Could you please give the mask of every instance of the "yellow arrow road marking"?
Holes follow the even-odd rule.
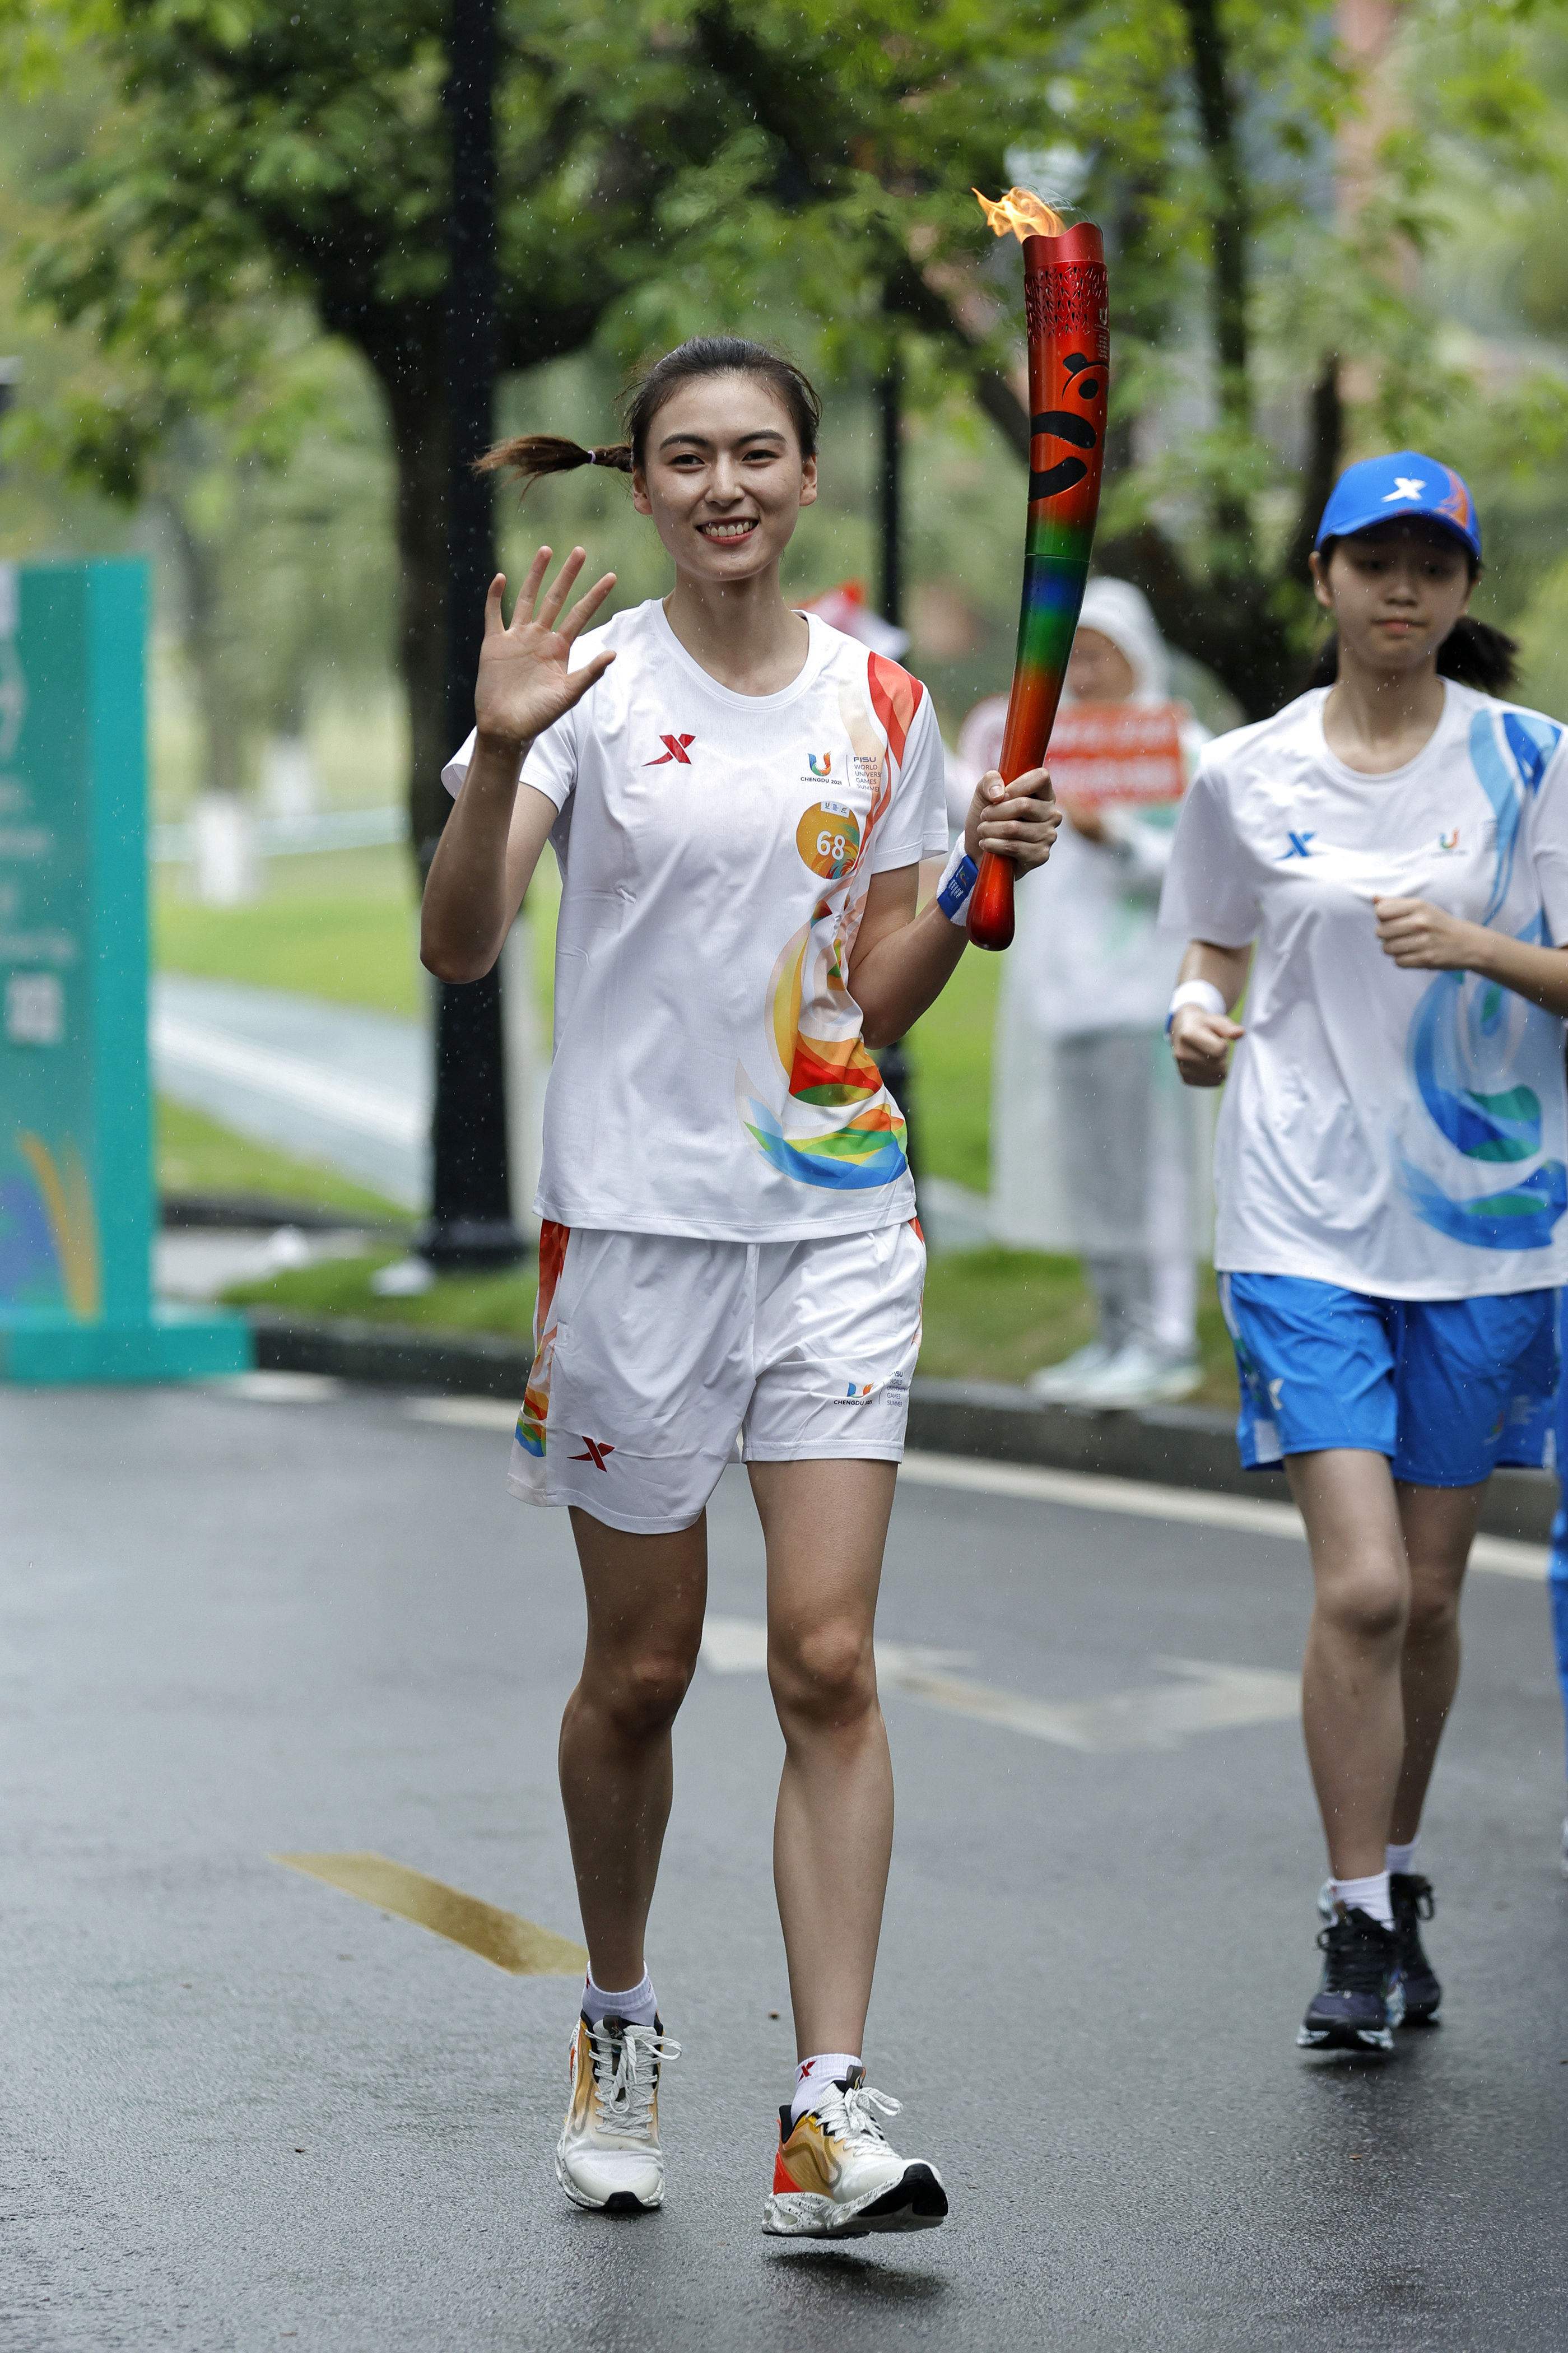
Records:
[[[336,1853],[275,1853],[269,1859],[322,1882],[386,1912],[391,1912],[464,1947],[510,1974],[582,1975],[588,1967],[585,1948],[513,1914],[372,1852]]]

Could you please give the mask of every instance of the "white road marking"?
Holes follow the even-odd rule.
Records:
[[[493,1430],[514,1430],[518,1419],[520,1405],[491,1398],[428,1396],[409,1398],[405,1408],[410,1418],[435,1424]]]
[[[295,1404],[316,1403],[341,1394],[348,1385],[341,1377],[313,1373],[276,1370],[258,1370],[245,1374],[220,1377],[209,1384],[215,1394],[248,1402]]]
[[[1305,1530],[1294,1505],[1106,1476],[996,1462],[913,1451],[905,1454],[900,1475],[903,1482],[1127,1514],[1163,1521],[1235,1529],[1304,1544]],[[1545,1579],[1546,1546],[1482,1534],[1474,1540],[1470,1567],[1537,1582]]]
[[[1304,1544],[1305,1530],[1294,1505],[1096,1474],[1060,1471],[911,1451],[903,1459],[900,1477],[905,1484],[935,1486],[1183,1524],[1220,1527]],[[415,1419],[454,1426],[510,1430],[516,1423],[517,1408],[503,1401],[485,1398],[409,1398],[405,1409]],[[1539,1583],[1545,1578],[1547,1556],[1545,1546],[1480,1534],[1472,1546],[1470,1567]]]
[[[151,1044],[157,1058],[171,1072],[187,1071],[240,1085],[409,1149],[421,1145],[428,1124],[427,1107],[397,1090],[248,1039],[243,1039],[162,1008],[153,1010]]]
[[[1300,1709],[1300,1679],[1291,1673],[1175,1658],[1156,1658],[1152,1663],[1179,1681],[1078,1703],[1052,1704],[994,1687],[949,1672],[970,1656],[879,1641],[875,1644],[879,1683],[917,1701],[1023,1735],[1086,1752],[1169,1748],[1194,1733],[1295,1718]],[[701,1657],[711,1671],[722,1674],[763,1672],[766,1662],[766,1627],[763,1621],[710,1614],[705,1622]]]

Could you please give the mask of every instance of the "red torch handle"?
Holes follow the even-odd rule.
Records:
[[[968,912],[968,928],[971,940],[984,949],[1002,951],[1011,944],[1015,932],[1015,866],[1010,859],[983,850]]]
[[[1085,582],[1098,508],[1104,441],[1109,367],[1106,276],[1100,229],[1084,221],[1054,237],[1029,237],[1023,241],[1032,437],[1027,531],[1017,653],[1000,760],[1000,776],[1008,782],[1044,763],[1062,690]],[[984,853],[969,905],[969,936],[981,948],[1004,949],[1014,937],[1014,863],[1005,857]]]

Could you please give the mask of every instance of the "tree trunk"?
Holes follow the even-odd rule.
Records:
[[[202,747],[198,792],[238,795],[244,781],[245,733],[236,720],[226,681],[216,621],[222,608],[216,553],[190,526],[176,492],[171,487],[162,492],[161,502],[179,551],[185,583],[187,611],[184,643],[195,681]]]
[[[1228,74],[1228,55],[1216,0],[1182,0],[1189,31],[1193,88],[1211,176],[1211,317],[1219,410],[1223,426],[1241,441],[1252,438],[1252,399],[1249,381],[1248,261],[1250,207],[1236,136],[1236,102]],[[1250,569],[1251,521],[1243,500],[1222,493],[1216,501],[1215,520],[1228,546],[1221,555],[1224,569],[1237,573]]]
[[[422,875],[427,870],[448,804],[439,769],[458,745],[449,741],[446,709],[446,642],[447,451],[445,406],[438,350],[430,353],[428,365],[384,378],[397,473],[396,533],[399,565],[398,656],[408,711],[410,843]]]

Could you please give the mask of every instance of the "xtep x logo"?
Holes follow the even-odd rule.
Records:
[[[670,734],[665,733],[658,738],[665,747],[663,754],[644,764],[652,765],[664,765],[673,762],[681,765],[691,765],[687,748],[695,741],[693,733]]]
[[[1281,860],[1289,860],[1294,858],[1308,859],[1313,854],[1308,846],[1315,838],[1315,832],[1310,829],[1299,832],[1291,831],[1288,833],[1289,848],[1279,855]]]
[[[612,1444],[595,1440],[584,1435],[584,1441],[585,1451],[570,1459],[575,1461],[592,1461],[596,1468],[607,1473],[607,1467],[605,1458],[616,1450]]]
[[[1425,489],[1425,478],[1395,477],[1395,489],[1384,495],[1383,503],[1390,503],[1404,501],[1418,501]]]

